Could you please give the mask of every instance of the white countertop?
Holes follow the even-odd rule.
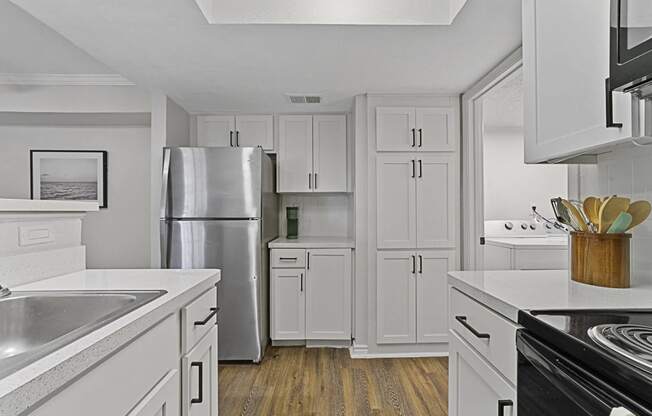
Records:
[[[568,238],[564,236],[556,236],[554,237],[485,237],[485,243],[508,248],[529,249],[568,249]]]
[[[0,212],[81,212],[98,211],[99,207],[98,202],[76,201],[39,200],[19,199],[8,199],[0,198]]]
[[[99,362],[118,350],[127,343],[216,284],[220,279],[220,270],[87,270],[10,288],[14,291],[75,290],[166,290],[167,293],[137,309],[67,345],[0,380],[0,415],[7,416],[19,414],[56,391]]]
[[[268,245],[268,247],[273,249],[284,248],[303,248],[307,249],[328,248],[355,248],[355,243],[353,239],[342,237],[305,237],[301,236],[296,239],[289,239],[281,237],[271,241]]]
[[[548,270],[524,271],[477,271],[449,272],[448,283],[516,323],[519,310],[564,309],[652,308],[652,284],[634,286],[628,289],[610,289],[572,282],[567,270],[546,271]]]

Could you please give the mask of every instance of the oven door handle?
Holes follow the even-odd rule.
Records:
[[[524,358],[555,387],[581,408],[585,410],[587,415],[600,415],[609,416],[623,404],[613,395],[617,392],[608,392],[604,390],[605,385],[593,376],[572,363],[565,360],[558,354],[542,343],[522,331],[517,332],[517,348]]]

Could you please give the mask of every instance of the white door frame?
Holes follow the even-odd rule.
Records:
[[[462,234],[462,253],[464,270],[478,270],[483,268],[484,261],[480,247],[480,238],[484,233],[483,163],[482,142],[482,100],[484,96],[505,79],[512,75],[522,67],[522,48],[519,47],[486,75],[462,95],[462,129],[463,133],[462,156],[462,205],[463,209]]]

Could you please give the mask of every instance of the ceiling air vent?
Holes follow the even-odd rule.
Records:
[[[289,99],[292,104],[319,104],[321,101],[321,96],[311,95],[287,94],[287,95]]]

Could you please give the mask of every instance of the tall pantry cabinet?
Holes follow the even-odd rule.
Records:
[[[393,345],[391,352],[436,352],[445,350],[434,346],[445,346],[448,341],[447,300],[447,272],[459,268],[459,114],[457,97],[440,97],[430,105],[424,104],[422,97],[414,99],[415,105],[394,105],[389,97],[389,105],[369,106],[370,139],[375,138],[375,144],[369,143],[372,179],[367,186],[375,188],[375,224],[375,240],[368,243],[375,245],[376,278],[376,343],[380,349]],[[407,104],[410,99],[402,99]]]

